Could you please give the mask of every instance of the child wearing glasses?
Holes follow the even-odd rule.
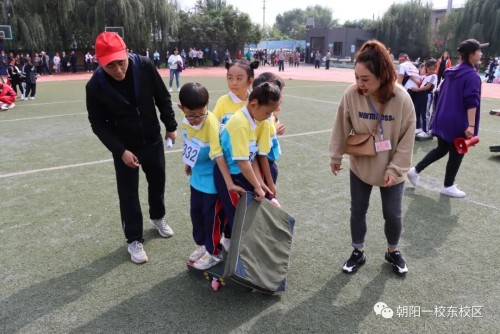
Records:
[[[261,146],[257,146],[257,136],[256,132],[258,122],[268,119],[273,112],[278,108],[281,98],[280,88],[273,83],[265,82],[253,88],[249,96],[249,100],[247,105],[234,113],[226,125],[221,135],[221,144],[233,183],[243,188],[247,191],[253,191],[256,200],[261,201],[267,193],[272,193],[265,184],[260,174],[258,164],[254,157],[261,155],[267,156],[270,150],[270,140],[263,141]],[[224,231],[225,241],[224,248],[229,249],[230,239],[237,201],[237,194],[231,193],[226,185],[223,171],[216,164],[214,172],[215,183],[227,220],[227,225]]]
[[[185,172],[190,178],[190,210],[193,232],[193,238],[197,246],[196,250],[190,255],[189,260],[196,269],[207,269],[214,266],[223,260],[221,252],[222,248],[220,244],[221,236],[224,226],[224,221],[220,218],[218,206],[218,197],[213,174],[216,163],[227,188],[225,191],[238,192],[245,192],[242,188],[234,185],[228,171],[219,139],[219,122],[213,114],[208,112],[209,95],[207,90],[201,83],[187,83],[180,89],[178,106],[183,112],[182,128],[184,143],[182,157],[185,167]]]

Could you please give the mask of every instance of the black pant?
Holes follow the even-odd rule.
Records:
[[[447,165],[446,168],[444,183],[444,187],[449,187],[453,185],[457,174],[459,170],[464,155],[457,152],[455,146],[453,142],[449,142],[437,136],[438,142],[438,146],[427,154],[415,167],[416,172],[419,173],[429,166],[431,164],[445,156],[448,152],[449,154]]]
[[[32,84],[33,83],[26,83],[26,87],[25,96],[27,99],[30,95],[30,97],[35,97],[36,91],[36,83]]]
[[[139,168],[130,168],[123,163],[121,156],[114,154],[113,155],[120,206],[120,211],[123,229],[128,243],[135,241],[143,242],[143,220],[139,197]],[[150,219],[159,219],[164,217],[165,213],[164,195],[165,187],[165,158],[164,154],[163,141],[160,140],[154,144],[136,150],[130,149],[137,157],[146,176],[148,184],[148,195],[149,213]]]
[[[279,71],[284,71],[284,60],[278,60]]]
[[[350,170],[351,215],[350,220],[352,243],[353,247],[360,249],[364,247],[367,228],[366,215],[368,210],[370,197],[373,186],[365,183],[360,179]],[[383,217],[385,221],[384,226],[384,231],[387,241],[388,247],[397,247],[402,233],[402,202],[404,187],[404,182],[388,187],[380,187],[380,191],[382,202]]]
[[[315,60],[315,69],[319,69],[320,67],[320,60]]]
[[[330,65],[330,60],[326,60],[325,63],[325,68],[328,69],[329,69]]]

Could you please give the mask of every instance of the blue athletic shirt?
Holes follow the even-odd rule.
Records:
[[[220,145],[219,132],[219,123],[215,116],[209,112],[205,120],[200,125],[192,126],[184,116],[182,123],[182,127],[184,142],[182,159],[184,163],[191,166],[192,173],[190,179],[190,185],[198,191],[210,194],[217,194],[215,186],[213,174],[215,159],[223,155],[222,149]]]

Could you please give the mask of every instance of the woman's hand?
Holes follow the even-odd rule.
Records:
[[[332,172],[335,176],[342,170],[344,169],[342,168],[341,164],[332,164],[331,167]]]
[[[192,173],[191,167],[189,165],[185,165],[184,170],[187,176],[190,176]]]
[[[465,131],[466,138],[469,138],[473,136],[474,134],[475,127],[473,126],[469,126]]]
[[[392,175],[387,173],[384,176],[384,187],[389,187],[393,186],[396,182],[396,178]]]

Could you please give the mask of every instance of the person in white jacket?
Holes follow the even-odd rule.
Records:
[[[182,57],[179,55],[178,48],[174,48],[174,49],[173,53],[169,56],[168,61],[167,60],[170,69],[169,82],[169,92],[172,92],[173,77],[175,76],[176,79],[177,91],[180,91],[179,73],[181,72],[184,66]]]

